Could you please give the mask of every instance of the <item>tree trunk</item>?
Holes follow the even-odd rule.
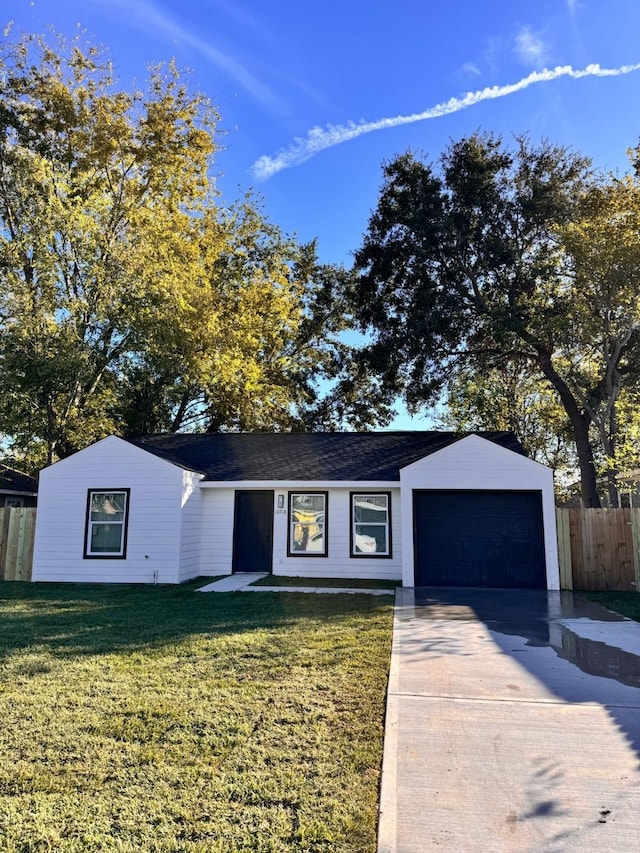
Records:
[[[579,463],[581,483],[581,495],[583,506],[587,508],[601,508],[601,502],[598,494],[595,464],[592,447],[588,437],[589,421],[578,413],[579,419],[577,423],[569,416],[573,427],[574,437]]]
[[[611,410],[609,416],[609,443],[606,449],[609,457],[608,474],[608,486],[609,508],[618,508],[620,505],[620,496],[618,478],[619,472],[615,454],[618,428],[616,407],[617,393],[616,399],[612,401]]]
[[[618,486],[618,471],[611,469],[607,471],[607,487],[609,508],[619,508],[620,504],[620,498]]]
[[[193,389],[191,388],[187,388],[182,395],[179,405],[174,417],[170,428],[170,432],[174,433],[178,431],[182,425],[183,420],[189,404],[191,402]]]
[[[582,503],[585,508],[600,508],[601,504],[597,488],[597,480],[595,462],[592,448],[589,438],[589,428],[592,420],[588,412],[581,411],[570,389],[553,367],[550,354],[543,350],[538,350],[538,364],[546,378],[550,381],[559,396],[572,427],[574,441],[579,463]]]

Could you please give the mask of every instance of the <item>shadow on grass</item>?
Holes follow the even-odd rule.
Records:
[[[29,647],[44,646],[55,656],[108,654],[115,651],[160,648],[193,636],[218,636],[262,630],[276,631],[302,620],[324,622],[328,619],[348,619],[363,613],[390,610],[393,599],[354,594],[324,595],[264,593],[259,595],[240,593],[195,594],[194,590],[205,583],[207,579],[181,586],[85,585],[0,582],[0,659]]]

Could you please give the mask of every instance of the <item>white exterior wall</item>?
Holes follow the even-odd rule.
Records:
[[[116,437],[111,436],[43,470],[40,479],[32,580],[39,581],[105,582],[130,583],[178,583],[181,528],[181,500],[183,492],[183,470]],[[83,559],[88,489],[130,489],[126,559]]]
[[[209,576],[232,574],[234,506],[234,488],[223,487],[212,489],[201,489],[202,511],[202,517],[200,545],[200,575]]]
[[[182,502],[179,571],[179,581],[183,582],[200,575],[202,527],[202,493],[198,486],[203,475],[192,471],[182,470]]]
[[[376,490],[354,484],[347,488],[324,488],[302,485],[294,489],[276,489],[276,504],[278,494],[285,494],[285,509],[281,511],[276,509],[274,521],[274,550],[273,573],[277,575],[308,577],[333,577],[401,580],[402,574],[402,551],[400,515],[400,489],[385,487],[378,491],[391,491],[391,517],[392,557],[350,557],[350,492],[364,492]],[[328,557],[306,556],[287,557],[288,509],[288,491],[302,492],[307,489],[311,491],[328,491],[328,514],[327,519]]]
[[[547,580],[547,588],[559,590],[559,571],[558,562],[553,471],[547,467],[473,434],[401,470],[402,510],[403,564],[402,577],[404,586],[414,586],[413,490],[429,489],[470,490],[528,490],[541,491]]]
[[[256,490],[263,488],[274,492],[273,562],[272,569],[274,575],[309,577],[327,577],[401,579],[402,551],[400,513],[400,489],[386,484],[378,488],[360,484],[353,484],[338,488],[324,483],[287,484],[283,487],[274,482],[246,485],[247,489]],[[350,557],[350,492],[391,491],[392,557]],[[201,575],[231,574],[233,555],[233,525],[235,488],[213,488],[208,485],[203,488],[203,522]],[[328,556],[287,556],[288,508],[289,491],[302,492],[328,491]],[[277,509],[277,495],[284,495],[284,509]]]
[[[113,435],[41,472],[32,578],[36,581],[175,583],[200,575],[231,574],[233,553],[234,498],[236,489],[266,489],[274,491],[273,573],[282,576],[402,579],[404,586],[413,586],[414,568],[413,537],[413,490],[420,489],[536,490],[541,491],[548,589],[559,589],[553,474],[550,469],[477,436],[469,436],[401,470],[401,483],[311,483],[285,482],[201,483],[202,475],[182,469]],[[83,559],[88,489],[130,489],[126,559]],[[392,492],[392,558],[350,557],[350,492]],[[289,491],[328,491],[328,557],[287,556]],[[284,509],[277,509],[278,494],[284,496]]]

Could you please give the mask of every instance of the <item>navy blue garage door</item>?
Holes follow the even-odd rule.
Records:
[[[415,586],[450,586],[533,589],[546,587],[546,581],[541,496],[539,492],[521,491],[435,491],[414,491],[414,530]]]

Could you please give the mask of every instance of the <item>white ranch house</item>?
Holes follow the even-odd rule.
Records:
[[[552,470],[527,458],[511,433],[388,432],[368,433],[154,435],[133,439],[109,437],[41,471],[33,572],[33,581],[141,583],[180,583],[196,577],[262,571],[288,576],[398,579],[406,586],[474,586],[559,589]]]

